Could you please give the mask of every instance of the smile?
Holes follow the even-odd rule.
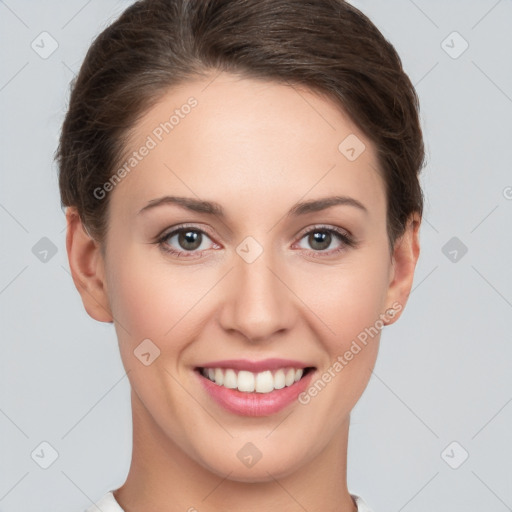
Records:
[[[306,365],[299,361],[280,359],[268,359],[261,361],[235,360],[227,360],[204,363],[200,366],[196,366],[193,373],[198,377],[200,386],[205,392],[207,397],[227,411],[236,415],[249,416],[267,416],[275,414],[297,403],[298,397],[310,384],[317,372],[315,367]]]
[[[230,389],[236,389],[241,392],[250,393],[262,393],[264,394],[291,386],[298,381],[313,368],[312,367],[302,368],[285,367],[272,370],[267,370],[256,373],[244,370],[238,370],[231,368],[220,368],[198,368],[202,375],[219,386]]]

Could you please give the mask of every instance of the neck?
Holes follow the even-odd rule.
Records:
[[[229,475],[219,475],[198,463],[169,438],[154,421],[132,391],[133,447],[131,466],[125,483],[113,493],[124,512],[140,512],[146,510],[156,510],[163,512],[217,512],[229,510],[242,510],[264,512],[303,512],[307,510],[323,510],[327,512],[356,512],[357,508],[348,491],[346,483],[346,468],[349,418],[330,441],[315,458],[289,474],[276,478],[269,473],[267,481],[243,482],[229,479]]]

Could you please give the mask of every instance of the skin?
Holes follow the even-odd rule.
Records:
[[[207,512],[232,510],[301,512],[305,510],[357,511],[346,485],[347,446],[350,412],[366,388],[377,356],[381,330],[306,406],[295,402],[275,415],[245,418],[222,409],[203,390],[192,368],[212,360],[242,358],[257,360],[276,357],[297,359],[317,368],[313,382],[347,351],[358,334],[374,324],[393,304],[403,311],[410,292],[419,251],[420,216],[412,215],[405,231],[390,253],[386,230],[386,197],[373,145],[336,104],[308,90],[221,73],[212,83],[212,77],[191,81],[170,91],[134,126],[126,150],[137,151],[154,129],[193,95],[199,103],[110,193],[109,226],[103,247],[86,233],[73,206],[67,209],[67,248],[72,276],[89,315],[100,322],[114,322],[121,356],[130,381],[133,418],[133,457],[127,480],[113,495],[127,512],[146,510]],[[154,242],[159,235],[185,222],[206,233],[194,253],[203,252],[203,258],[169,255]],[[189,211],[170,204],[138,213],[149,201],[169,194],[219,202],[227,217]],[[359,200],[368,212],[343,204],[297,217],[285,215],[298,202],[340,194]],[[346,246],[334,236],[322,246],[303,233],[318,224],[347,231],[358,241],[355,247]],[[337,148],[349,134],[355,134],[367,148],[355,161],[349,161]],[[160,349],[160,355],[147,367],[133,354],[137,346],[147,337]],[[264,248],[261,256],[248,264],[235,250],[250,235]],[[263,454],[251,469],[240,462],[236,453],[249,441]],[[165,242],[177,251],[187,252],[176,235]],[[392,318],[386,315],[385,326],[399,319],[400,311]]]

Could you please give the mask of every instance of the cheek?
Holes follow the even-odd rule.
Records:
[[[354,253],[354,257],[345,264],[332,269],[326,274],[315,281],[316,285],[304,288],[303,295],[322,321],[330,328],[330,344],[332,350],[340,350],[355,337],[366,328],[373,326],[379,319],[379,315],[384,313],[386,296],[388,287],[388,276],[389,268],[385,258],[377,258],[372,254]],[[312,279],[307,279],[309,286]]]
[[[180,351],[196,334],[197,327],[200,323],[201,301],[208,293],[215,281],[211,273],[194,271],[192,266],[184,266],[180,268],[166,261],[163,256],[149,256],[147,247],[140,249],[135,248],[126,250],[118,264],[111,266],[109,274],[109,292],[113,314],[120,327],[117,334],[123,342],[121,350],[133,349],[146,338],[151,339],[159,348],[164,356],[169,353],[169,347],[174,354]]]
[[[329,326],[329,330],[323,329],[322,343],[327,357],[319,373],[320,382],[313,383],[310,389],[312,399],[329,419],[333,429],[355,405],[368,384],[378,353],[380,336],[384,325],[380,317],[383,313],[388,281],[388,267],[385,260],[373,258],[373,264],[361,256],[357,264],[340,268],[336,275],[325,281],[327,291],[324,295],[317,294],[317,306],[322,322]]]
[[[389,266],[387,260],[378,256],[379,252],[361,251],[343,267],[339,267],[330,279],[323,279],[325,294],[317,294],[317,310],[322,321],[329,326],[330,330],[322,329],[325,334],[322,338],[327,357],[320,373],[329,382],[327,391],[318,402],[318,407],[325,407],[325,414],[332,415],[333,424],[337,424],[346,412],[352,409],[360,397],[367,385],[376,361],[383,324],[380,316],[385,310],[385,301],[388,283]]]
[[[149,258],[140,251],[129,249],[123,252],[123,257],[117,259],[117,263],[111,264],[108,274],[108,285],[113,315],[118,323],[127,330],[120,330],[124,338],[128,335],[134,343],[145,338],[158,339],[168,332],[178,320],[186,302],[185,298],[187,290],[176,276],[170,274],[170,269],[158,264],[152,264]]]

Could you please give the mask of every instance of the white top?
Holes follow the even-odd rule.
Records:
[[[97,502],[84,512],[125,512],[120,506],[113,495],[113,491],[109,491]],[[363,500],[359,495],[351,494],[358,508],[357,509],[358,512],[373,512]]]

